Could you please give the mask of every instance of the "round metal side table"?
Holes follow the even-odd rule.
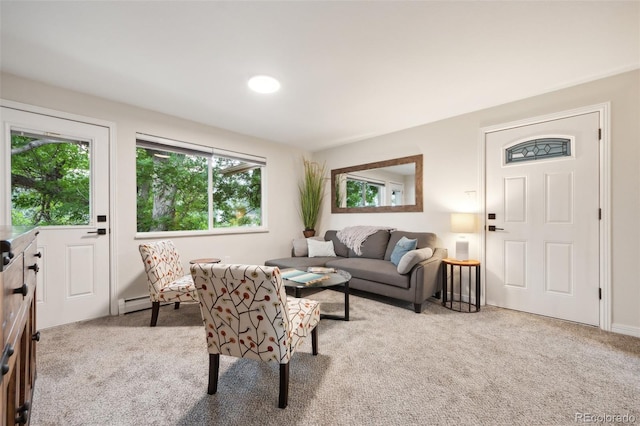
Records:
[[[444,266],[443,277],[443,288],[442,305],[449,309],[460,312],[465,312],[463,306],[468,306],[466,312],[478,312],[480,309],[480,295],[481,297],[480,277],[481,263],[477,260],[459,260],[448,258],[443,259]],[[462,300],[462,268],[468,268],[468,303]],[[471,302],[472,276],[471,268],[475,268],[475,304]],[[455,267],[458,267],[458,279],[459,285],[458,300],[455,296]],[[451,287],[449,290],[449,282],[451,282]],[[476,310],[471,310],[473,306]]]

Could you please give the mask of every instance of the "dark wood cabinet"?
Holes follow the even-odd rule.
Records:
[[[1,426],[8,426],[18,424],[28,424],[31,410],[33,389],[36,373],[36,342],[40,339],[36,327],[36,307],[35,292],[39,267],[38,260],[40,255],[37,251],[37,229],[20,227],[0,227],[0,289],[0,309],[2,348],[1,367],[2,371]]]

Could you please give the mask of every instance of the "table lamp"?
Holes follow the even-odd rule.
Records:
[[[463,234],[470,233],[475,233],[476,229],[476,215],[472,213],[451,213],[451,232]],[[464,235],[461,235],[459,240],[456,241],[456,248],[455,255],[456,260],[469,260],[469,242]]]

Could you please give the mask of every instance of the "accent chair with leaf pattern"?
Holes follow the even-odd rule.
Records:
[[[139,249],[146,272],[152,309],[151,327],[156,326],[161,303],[175,302],[175,309],[179,308],[181,302],[198,302],[197,293],[190,274],[185,276],[179,253],[171,240],[164,240],[139,245]]]
[[[316,301],[290,297],[286,294],[280,271],[277,267],[245,265],[203,264],[193,264],[190,269],[198,294],[205,329],[209,355],[209,373],[208,394],[215,394],[217,390],[220,354],[229,356],[280,363],[280,376],[279,407],[284,408],[288,405],[289,362],[293,354],[306,337],[311,334],[313,356],[318,354],[318,325],[320,318],[320,304]]]

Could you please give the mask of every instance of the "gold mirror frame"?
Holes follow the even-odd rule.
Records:
[[[411,156],[366,164],[331,170],[331,213],[372,213],[395,212],[423,212],[423,154]],[[415,204],[398,206],[356,207],[338,207],[336,201],[336,180],[338,175],[360,171],[387,167],[411,163],[415,164]]]

